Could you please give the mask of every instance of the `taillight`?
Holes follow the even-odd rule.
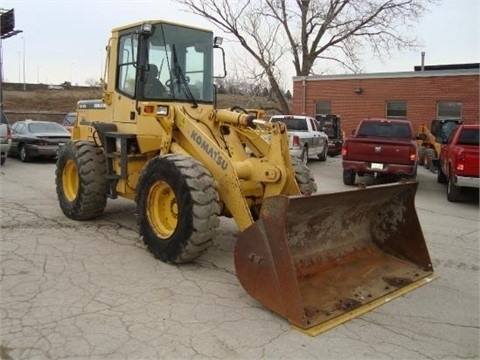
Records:
[[[300,146],[300,140],[299,136],[295,135],[293,137],[293,146],[296,147]]]
[[[457,161],[456,165],[456,169],[457,171],[461,171],[463,172],[465,168],[465,156],[464,154],[460,154]]]
[[[341,152],[342,156],[346,156],[348,151],[347,150],[347,145],[346,141],[345,141],[342,146]]]
[[[416,160],[417,156],[417,149],[415,147],[411,147],[410,149],[409,160],[413,162],[414,161]]]
[[[6,136],[7,140],[11,139],[11,132],[10,127],[7,127],[7,134]]]

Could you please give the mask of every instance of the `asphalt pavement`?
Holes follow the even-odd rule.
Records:
[[[54,182],[55,163],[43,161],[24,163],[10,157],[0,169],[0,258],[1,266],[0,289],[0,359],[373,359],[476,359],[480,358],[479,309],[479,211],[478,192],[468,193],[471,198],[459,203],[451,203],[446,200],[445,185],[436,183],[436,175],[422,168],[418,172],[419,187],[415,202],[421,225],[438,279],[359,317],[315,337],[311,337],[295,330],[283,319],[265,308],[244,291],[236,278],[233,261],[234,242],[239,233],[232,219],[221,218],[219,235],[208,252],[192,264],[177,266],[165,264],[157,260],[145,249],[136,227],[133,202],[123,199],[109,200],[104,215],[97,220],[78,222],[66,218],[58,207]],[[348,189],[342,182],[340,157],[330,158],[325,162],[309,162],[321,193]]]

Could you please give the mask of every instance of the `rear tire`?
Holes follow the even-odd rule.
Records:
[[[345,185],[350,185],[348,186],[354,185],[355,181],[356,174],[354,170],[343,170],[343,181]]]
[[[450,170],[450,175],[448,179],[447,188],[447,200],[451,202],[457,202],[460,198],[461,191],[461,187],[457,186],[454,182],[454,176]]]
[[[308,195],[306,194],[311,194],[316,192],[318,188],[313,175],[310,169],[298,158],[292,157],[291,162],[295,172],[295,178],[300,189],[301,194]]]
[[[424,167],[432,172],[435,172],[436,168],[433,163],[433,159],[437,158],[436,157],[436,153],[435,149],[431,148],[427,148],[429,149],[426,149],[426,154],[424,163]]]
[[[418,149],[418,165],[419,165],[423,166],[425,162],[426,150],[425,146],[419,146]]]
[[[106,173],[105,158],[102,148],[95,146],[92,142],[84,141],[69,141],[60,149],[57,161],[56,174],[56,188],[57,196],[61,210],[69,218],[75,220],[85,220],[94,218],[100,216],[103,212],[107,202],[106,187]]]
[[[308,162],[309,152],[307,147],[304,147],[302,151],[302,153],[300,157],[300,159],[302,162],[302,163],[306,165]]]
[[[218,195],[213,178],[205,168],[195,159],[179,154],[171,154],[163,157],[157,157],[149,161],[141,173],[137,187],[136,198],[138,221],[143,240],[147,247],[157,259],[169,263],[183,263],[190,262],[201,255],[211,244],[219,224],[218,216],[219,212]]]

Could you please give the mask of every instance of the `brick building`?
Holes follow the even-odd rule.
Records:
[[[370,117],[404,119],[411,121],[416,130],[422,124],[430,124],[432,119],[446,117],[461,117],[465,123],[479,123],[479,89],[480,85],[479,64],[460,64],[454,65],[427,66],[422,69],[415,67],[416,71],[408,72],[337,75],[298,77],[293,77],[293,113],[312,116],[329,113],[340,115],[343,120],[343,126],[346,134],[350,134],[361,119]]]

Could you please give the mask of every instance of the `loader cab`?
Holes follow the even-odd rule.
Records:
[[[209,31],[163,22],[150,22],[119,30],[116,67],[115,90],[129,98],[141,101],[152,101],[187,102],[195,104],[213,102],[213,34]]]
[[[435,141],[441,144],[447,143],[449,138],[456,128],[456,127],[462,123],[462,120],[458,118],[453,118],[449,119],[434,119],[431,123],[431,132],[435,137]]]

